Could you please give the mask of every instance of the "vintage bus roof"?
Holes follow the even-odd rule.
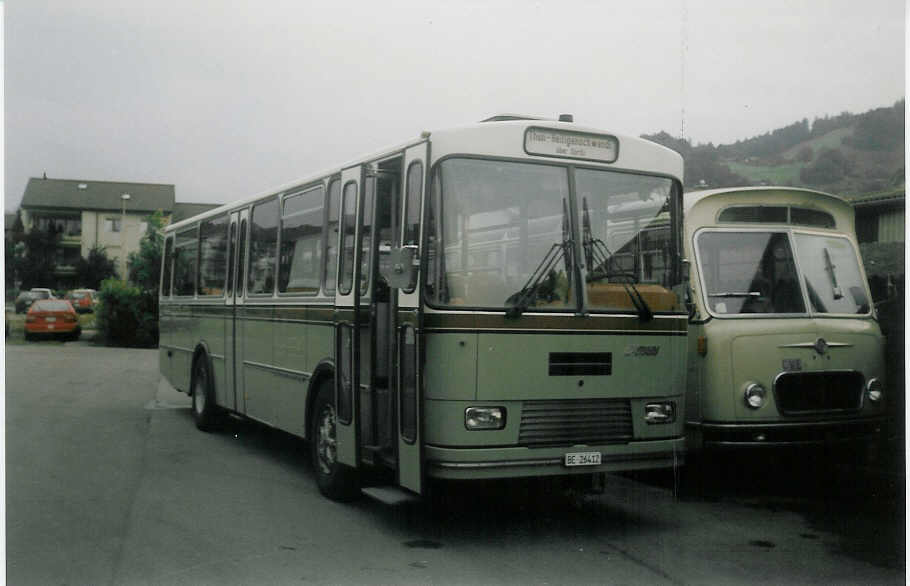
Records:
[[[687,212],[698,203],[706,199],[721,195],[732,195],[738,193],[748,194],[750,197],[764,193],[779,192],[786,192],[799,193],[814,196],[820,196],[824,198],[830,198],[837,202],[850,205],[845,199],[839,196],[825,192],[804,188],[785,186],[741,186],[686,192],[684,195],[684,207]]]
[[[677,152],[648,140],[567,122],[529,118],[514,120],[481,122],[460,127],[426,132],[409,141],[352,159],[345,163],[265,191],[229,203],[165,227],[166,232],[193,224],[201,219],[217,216],[269,196],[286,192],[338,174],[343,170],[365,162],[376,161],[396,154],[407,148],[428,140],[431,144],[431,164],[445,157],[460,154],[479,156],[492,156],[556,162],[562,164],[570,163],[629,171],[646,172],[683,179],[683,159]],[[606,162],[527,154],[524,149],[526,130],[531,127],[555,129],[563,131],[610,136],[616,138],[619,144],[616,161]]]
[[[716,225],[718,216],[723,209],[732,206],[752,205],[757,206],[791,206],[822,210],[831,213],[834,218],[838,230],[851,232],[854,228],[854,210],[849,201],[837,195],[810,189],[785,186],[756,186],[752,187],[734,187],[688,192],[684,194],[684,208],[686,232],[690,234],[701,227]]]

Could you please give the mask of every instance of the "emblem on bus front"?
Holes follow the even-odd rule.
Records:
[[[643,356],[656,357],[659,352],[660,346],[637,346],[629,345],[625,347],[624,356]]]
[[[828,345],[824,339],[820,337],[815,341],[814,348],[818,354],[823,355],[827,351]]]

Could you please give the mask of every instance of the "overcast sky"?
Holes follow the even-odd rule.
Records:
[[[891,105],[905,93],[904,0],[622,1],[611,0],[348,2],[267,1],[9,0],[5,3],[5,210],[17,208],[29,176],[175,184],[177,201],[223,203],[273,188],[429,130],[474,122],[501,111],[550,116],[571,112],[579,123],[633,135],[663,131],[698,142],[730,143],[806,118]]]

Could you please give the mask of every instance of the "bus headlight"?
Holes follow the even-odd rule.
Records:
[[[746,404],[749,408],[756,409],[760,408],[764,403],[766,395],[766,390],[761,384],[753,382],[746,385],[744,393],[744,399]]]
[[[645,405],[644,418],[647,424],[664,424],[674,422],[676,413],[675,403],[671,401],[665,401],[667,402],[649,403]]]
[[[871,403],[877,403],[881,400],[883,393],[883,386],[880,380],[874,377],[866,383],[866,393],[867,397]]]
[[[495,430],[504,428],[506,421],[506,411],[504,407],[468,407],[465,411],[465,427],[469,430]]]

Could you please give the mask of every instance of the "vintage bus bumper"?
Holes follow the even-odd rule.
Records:
[[[683,464],[684,450],[684,439],[680,437],[657,440],[648,440],[609,445],[538,448],[512,447],[480,448],[456,448],[427,445],[425,451],[428,475],[437,478],[457,480],[482,479],[499,479],[538,476],[558,476],[659,468],[670,468]],[[565,466],[565,454],[578,452],[600,452],[602,464],[589,466]]]
[[[758,423],[687,423],[687,432],[691,439],[696,439],[694,447],[715,448],[719,449],[728,448],[814,447],[850,443],[860,444],[881,439],[889,423],[887,416],[863,419],[813,422]]]

